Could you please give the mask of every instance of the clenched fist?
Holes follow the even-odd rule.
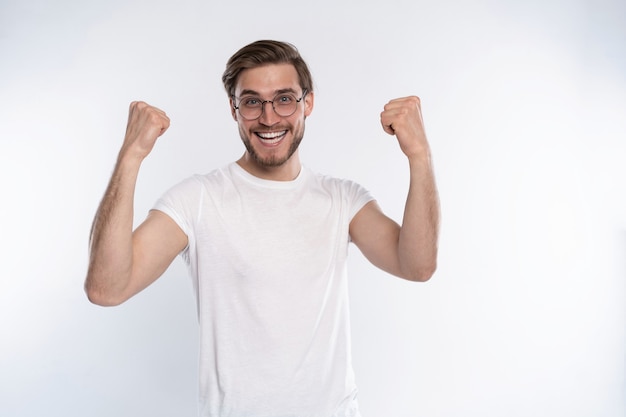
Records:
[[[380,116],[383,129],[390,135],[395,135],[403,152],[410,158],[415,157],[428,157],[430,153],[422,118],[420,100],[416,95],[392,100],[385,105],[383,111]]]
[[[129,116],[125,138],[121,153],[141,159],[145,158],[152,150],[157,139],[169,128],[170,120],[163,111],[144,102],[138,101],[130,103]]]

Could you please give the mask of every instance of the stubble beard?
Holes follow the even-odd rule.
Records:
[[[265,158],[258,154],[254,148],[246,132],[239,130],[240,136],[248,153],[253,160],[261,166],[267,168],[279,167],[286,163],[291,158],[298,148],[304,136],[304,126],[294,135],[293,140],[286,155],[280,158],[274,155]]]

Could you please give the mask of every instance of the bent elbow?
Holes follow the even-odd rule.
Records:
[[[434,274],[437,268],[436,261],[428,265],[419,267],[412,270],[402,277],[413,282],[425,282],[429,280]]]
[[[425,282],[431,279],[434,274],[436,270],[436,265],[433,265],[433,266],[423,271],[416,277],[416,281],[419,282]]]
[[[93,304],[104,307],[108,307],[117,306],[123,303],[127,298],[117,297],[112,294],[108,293],[89,284],[89,280],[86,281],[84,288],[85,292],[88,300]]]
[[[91,292],[87,292],[87,297],[90,302],[95,305],[103,307],[111,307],[120,305],[123,301],[117,301],[110,298],[104,297],[99,294]]]
[[[91,291],[86,291],[87,298],[92,304],[104,307],[110,307],[117,306],[123,303],[123,301],[114,299],[115,298],[105,296],[99,292]]]

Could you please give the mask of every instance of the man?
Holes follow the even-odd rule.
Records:
[[[90,244],[90,263],[85,285],[89,300],[100,305],[119,305],[158,279],[179,253],[185,259],[194,283],[200,328],[200,412],[202,416],[304,417],[359,416],[351,362],[346,269],[347,246],[351,240],[374,265],[396,276],[414,281],[428,281],[436,268],[438,224],[438,199],[418,97],[408,97],[389,101],[380,115],[384,131],[395,136],[410,165],[410,184],[402,226],[385,216],[368,192],[355,183],[316,174],[301,165],[298,146],[304,135],[305,121],[314,108],[314,94],[310,72],[294,46],[282,42],[258,41],[240,49],[228,62],[223,78],[233,116],[246,149],[241,159],[208,174],[191,177],[165,193],[138,228],[132,232],[134,188],[142,160],[150,153],[157,139],[168,129],[170,121],[164,112],[145,103],[132,102],[125,138],[109,185],[94,220]]]

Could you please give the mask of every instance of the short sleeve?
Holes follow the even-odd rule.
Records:
[[[155,203],[151,209],[158,210],[169,216],[181,229],[188,237],[189,242],[193,241],[194,237],[194,225],[198,215],[202,197],[202,185],[197,177],[191,177],[168,189]]]
[[[374,198],[368,190],[359,184],[352,181],[347,180],[343,180],[343,186],[349,209],[349,216],[350,222],[358,212],[369,202],[375,200]]]

